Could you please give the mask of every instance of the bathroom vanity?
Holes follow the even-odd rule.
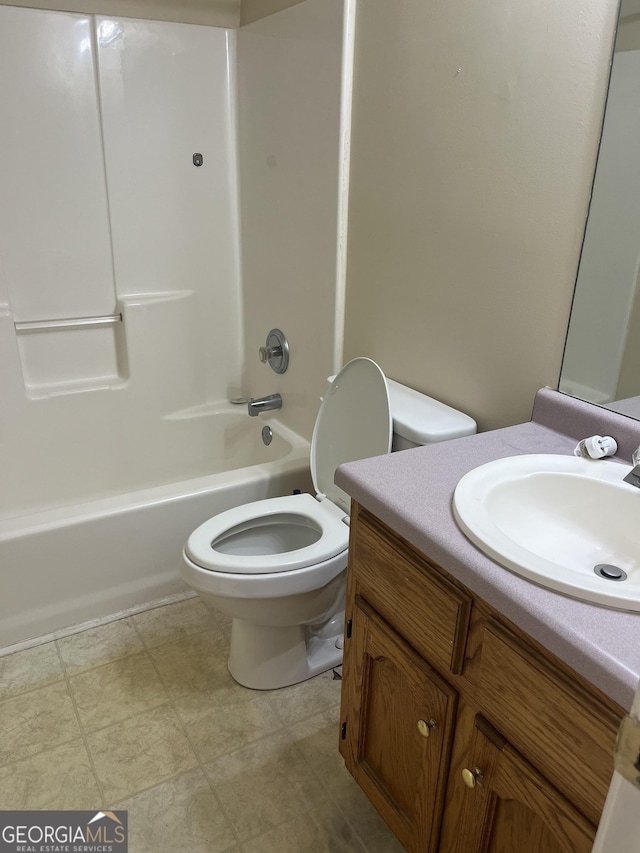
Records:
[[[346,766],[408,851],[526,851],[538,853],[589,853],[614,769],[613,752],[619,723],[629,707],[640,675],[640,614],[598,607],[546,590],[505,570],[479,552],[458,530],[450,508],[454,486],[465,471],[496,457],[536,452],[571,453],[575,440],[570,431],[588,429],[602,411],[546,390],[537,396],[532,423],[341,467],[335,479],[354,499],[351,521],[340,744]],[[638,438],[639,424],[613,414],[606,430],[618,438],[624,451]]]

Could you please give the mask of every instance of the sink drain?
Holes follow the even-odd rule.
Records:
[[[607,580],[619,581],[623,581],[627,579],[627,574],[624,570],[617,566],[609,564],[597,564],[594,569],[595,574]]]

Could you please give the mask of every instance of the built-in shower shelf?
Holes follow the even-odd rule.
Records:
[[[122,312],[109,315],[88,317],[44,319],[14,322],[25,390],[28,396],[32,399],[97,390],[116,388],[123,385],[127,380],[125,343]]]

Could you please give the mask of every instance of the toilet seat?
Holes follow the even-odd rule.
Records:
[[[388,453],[391,447],[392,425],[388,389],[384,375],[376,363],[367,358],[356,358],[349,362],[330,383],[316,419],[311,444],[311,474],[317,498],[305,493],[256,501],[224,511],[200,525],[188,538],[184,551],[185,557],[198,568],[223,576],[280,574],[327,563],[344,554],[345,565],[348,546],[348,516],[351,498],[333,483],[336,468],[342,463]]]
[[[343,522],[346,513],[327,500],[320,501],[309,494],[297,494],[251,502],[220,513],[196,528],[186,541],[185,552],[190,560],[203,569],[234,574],[265,574],[291,571],[326,561],[348,549],[349,527]],[[305,528],[316,541],[302,547],[270,553],[246,554],[226,553],[216,548],[216,544],[223,546],[233,535],[253,529],[267,528],[272,523],[282,519],[285,526]]]
[[[289,571],[276,571],[266,574],[255,574],[224,572],[203,568],[190,559],[185,548],[183,552],[183,579],[196,591],[217,597],[222,600],[228,598],[257,600],[283,599],[311,594],[330,583],[347,569],[348,551],[346,550],[325,561]]]

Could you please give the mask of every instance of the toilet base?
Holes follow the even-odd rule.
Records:
[[[325,630],[313,635],[305,626],[272,627],[259,625],[238,619],[233,619],[228,670],[237,682],[246,687],[261,690],[275,689],[295,684],[342,664],[343,651],[335,644],[341,639],[343,619],[334,618],[330,623],[340,626],[340,633],[330,637],[324,636]]]

